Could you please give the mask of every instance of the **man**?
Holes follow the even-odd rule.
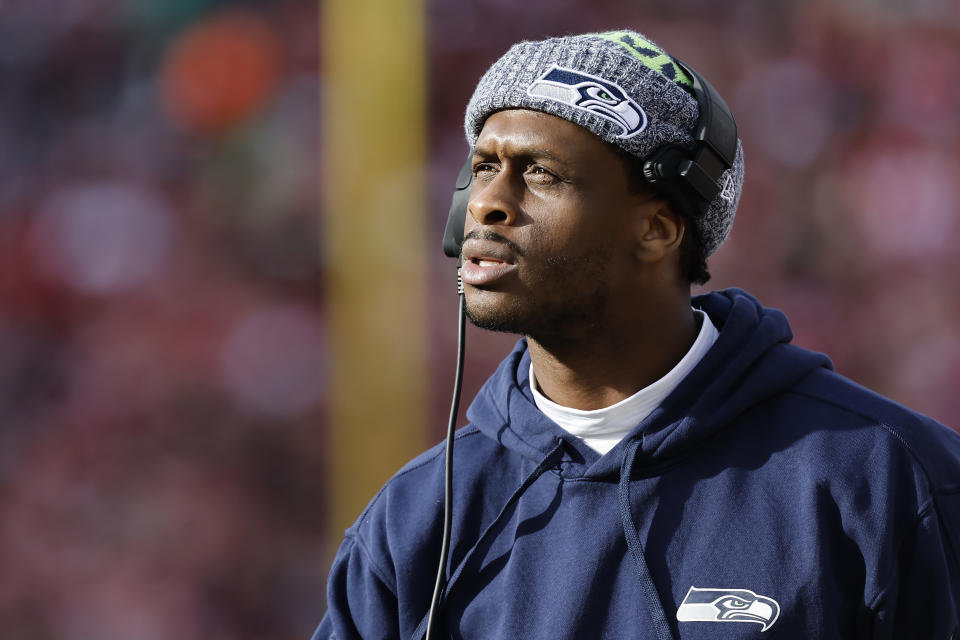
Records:
[[[957,635],[960,580],[960,436],[835,374],[827,358],[792,345],[787,319],[736,289],[690,299],[690,283],[706,279],[705,260],[729,233],[742,182],[744,161],[738,144],[716,181],[715,195],[697,212],[673,192],[663,193],[645,162],[669,144],[691,147],[700,108],[687,71],[638,33],[610,32],[516,44],[481,79],[465,115],[474,178],[464,230],[462,274],[469,318],[480,327],[525,335],[478,394],[457,437],[450,563],[441,602],[438,637],[467,638],[803,638],[953,638]],[[430,602],[442,528],[442,450],[438,447],[416,458],[390,480],[347,533],[330,574],[327,612],[314,638],[421,638]]]

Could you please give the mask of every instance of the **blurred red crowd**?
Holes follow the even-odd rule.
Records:
[[[57,10],[29,3],[6,3],[0,31],[0,262],[0,601],[0,634],[5,638],[294,638],[307,636],[321,615],[327,555],[323,476],[323,420],[325,361],[319,245],[317,6],[311,2],[288,0],[264,6],[211,2],[101,2],[87,0]]]

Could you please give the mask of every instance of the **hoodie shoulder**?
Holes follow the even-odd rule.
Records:
[[[443,485],[434,481],[438,476],[442,477],[444,466],[445,440],[430,448],[409,461],[394,474],[381,488],[367,505],[355,523],[348,529],[347,534],[357,535],[365,529],[364,525],[375,519],[382,517],[383,513],[389,511],[391,505],[398,500],[406,503],[412,495],[419,499],[427,499],[434,494],[442,495]],[[455,455],[462,454],[463,441],[480,433],[474,425],[468,425],[456,431],[455,438]],[[460,444],[460,450],[457,449],[456,444]]]
[[[851,421],[859,423],[866,428],[878,430],[877,437],[883,437],[892,447],[900,450],[920,468],[934,490],[960,490],[960,433],[926,416],[915,412],[832,371],[820,368],[809,375],[794,388],[794,392],[811,400],[831,406],[837,411],[848,414]]]

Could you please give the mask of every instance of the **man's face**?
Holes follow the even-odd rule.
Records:
[[[611,313],[615,313],[617,296],[630,296],[633,271],[634,217],[648,197],[629,190],[626,166],[615,149],[586,130],[564,119],[534,111],[517,109],[494,113],[486,120],[478,140],[473,161],[474,179],[465,226],[463,277],[469,318],[479,327],[528,335],[571,338],[586,330],[601,330]]]

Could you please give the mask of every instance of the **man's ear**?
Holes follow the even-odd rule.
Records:
[[[678,253],[686,230],[686,222],[680,215],[676,214],[665,200],[659,198],[648,201],[639,207],[637,213],[637,229],[635,251],[637,259],[646,262],[657,262],[663,260],[667,255]]]

